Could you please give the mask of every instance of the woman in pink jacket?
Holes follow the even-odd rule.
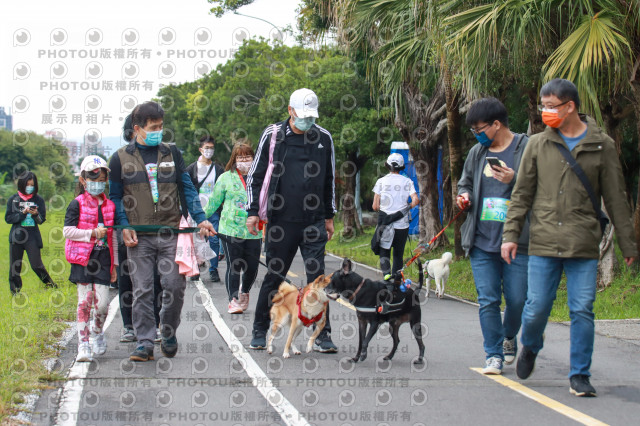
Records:
[[[108,176],[109,169],[105,160],[97,156],[86,156],[82,163],[78,187],[79,195],[70,203],[67,209],[64,222],[65,250],[66,259],[71,263],[71,272],[69,280],[77,284],[78,296],[77,322],[78,326],[78,353],[76,361],[87,362],[93,360],[93,354],[102,355],[106,350],[106,342],[102,328],[108,313],[109,284],[116,281],[117,251],[117,239],[112,227],[115,222],[115,204],[106,197],[104,192]],[[90,331],[89,318],[92,306],[95,308],[93,324]],[[90,334],[93,338],[93,346],[90,345]]]

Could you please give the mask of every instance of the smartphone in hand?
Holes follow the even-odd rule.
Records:
[[[496,167],[501,168],[502,166],[499,159],[496,157],[486,157],[487,162],[489,163],[490,167],[494,168]]]

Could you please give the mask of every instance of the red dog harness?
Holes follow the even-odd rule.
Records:
[[[324,313],[324,310],[319,313],[319,314],[312,318],[308,318],[302,314],[301,305],[303,299],[307,293],[302,293],[302,288],[298,294],[296,303],[298,308],[298,317],[305,327],[307,327],[319,321]],[[324,303],[325,307],[328,303],[328,301]]]

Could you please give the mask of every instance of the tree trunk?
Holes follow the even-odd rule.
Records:
[[[529,128],[527,133],[529,136],[543,131],[545,127],[538,110],[538,85],[533,86],[527,93],[528,97],[527,109],[527,113],[529,118]]]
[[[462,172],[462,153],[460,127],[460,122],[461,118],[459,112],[460,92],[452,87],[451,74],[449,67],[445,65],[443,70],[444,72],[444,80],[447,116],[447,138],[449,150],[450,175],[451,193],[451,199],[455,200],[457,196],[458,190],[457,184]],[[454,231],[454,237],[455,255],[456,259],[464,256],[464,251],[461,244],[461,234],[462,218],[459,217],[455,222]]]
[[[638,150],[640,153],[640,77],[639,77],[632,80],[631,85],[631,90],[633,97],[633,103],[636,121],[639,145],[638,146]],[[636,242],[638,246],[638,250],[640,251],[640,172],[639,172],[637,196],[634,217],[634,225]]]
[[[437,183],[437,162],[438,148],[444,128],[438,125],[442,116],[438,113],[445,102],[444,88],[441,80],[436,86],[427,103],[417,86],[408,83],[403,86],[403,99],[406,105],[407,120],[402,116],[404,109],[397,105],[395,109],[396,113],[395,124],[403,138],[410,146],[411,153],[414,158],[420,193],[420,241],[427,244],[440,230],[442,225],[439,217],[438,204],[439,197]],[[436,247],[442,244],[447,244],[448,240],[444,234],[430,246]]]
[[[347,153],[347,160],[341,166],[341,173],[345,183],[345,188],[344,193],[341,199],[343,224],[343,229],[342,236],[345,238],[353,238],[362,232],[362,228],[357,211],[355,197],[356,174],[361,167],[358,167],[361,160],[356,152]]]
[[[605,229],[600,245],[600,255],[597,274],[597,289],[603,289],[609,286],[615,277],[615,272],[617,265],[617,260],[614,247],[614,227],[610,222]],[[606,210],[603,203],[601,208],[606,214]]]

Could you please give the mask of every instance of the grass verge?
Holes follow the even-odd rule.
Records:
[[[596,319],[617,319],[640,318],[640,278],[637,264],[628,269],[616,244],[616,253],[620,267],[612,284],[607,288],[598,292],[594,306]],[[348,239],[341,237],[343,224],[336,222],[336,230],[334,238],[327,244],[327,251],[341,257],[348,257],[356,261],[379,269],[379,257],[374,255],[370,248],[370,242],[374,231],[374,227],[366,227],[364,234]],[[454,262],[450,267],[451,271],[446,290],[448,294],[477,303],[477,296],[470,263],[468,258],[463,258]],[[569,310],[567,304],[566,280],[563,276],[550,317],[551,322],[569,321]],[[440,257],[444,251],[453,251],[453,245],[449,247],[435,249],[420,259],[434,259]],[[409,240],[405,248],[404,259],[412,257],[412,251],[417,245],[417,241]],[[415,281],[418,273],[417,269],[413,265],[409,270],[408,276]],[[449,228],[446,232],[451,242],[453,241],[453,230]]]
[[[74,321],[77,301],[76,286],[68,281],[70,267],[64,256],[64,241],[62,234],[64,212],[52,212],[47,215],[47,221],[40,227],[44,245],[42,252],[43,261],[55,282],[59,285],[59,289],[46,289],[32,270],[25,253],[22,276],[23,282],[22,291],[15,297],[11,296],[7,279],[9,274],[9,247],[8,238],[10,227],[7,223],[0,227],[0,240],[5,242],[0,247],[0,258],[6,259],[0,267],[0,274],[5,277],[4,296],[0,298],[0,363],[0,424],[15,411],[15,404],[21,403],[23,395],[34,390],[47,387],[49,381],[60,379],[57,374],[48,372],[43,362],[47,358],[55,357],[59,349],[56,344],[66,328],[65,321]]]

